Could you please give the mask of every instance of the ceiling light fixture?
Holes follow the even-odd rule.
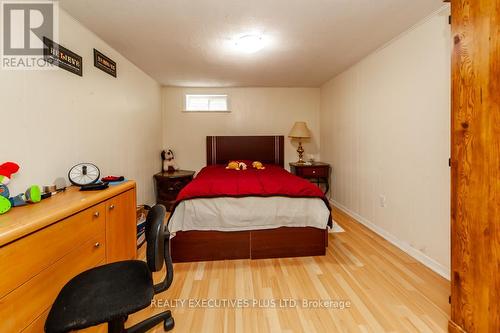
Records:
[[[241,51],[247,53],[254,53],[260,51],[264,46],[264,40],[262,36],[258,35],[244,35],[235,40],[234,44],[235,44],[236,48]]]

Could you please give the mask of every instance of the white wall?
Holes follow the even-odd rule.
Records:
[[[138,203],[154,203],[152,175],[160,170],[161,126],[161,88],[157,83],[62,10],[60,14],[60,43],[83,57],[83,78],[60,69],[53,71],[0,71],[0,111],[2,143],[0,147],[0,162],[14,161],[20,164],[21,170],[12,180],[9,187],[13,195],[22,192],[31,184],[43,185],[52,183],[56,177],[66,177],[68,171],[74,164],[85,161],[97,163],[104,175],[123,175],[138,182]],[[114,78],[93,66],[93,48],[96,48],[117,62],[118,78]]]
[[[315,154],[318,159],[319,145],[319,88],[222,88],[218,89],[165,87],[163,91],[163,114],[164,132],[163,143],[165,148],[169,147],[174,150],[180,168],[198,171],[206,165],[206,136],[213,135],[285,135],[285,163],[288,168],[288,162],[297,160],[297,143],[291,141],[287,136],[295,121],[306,121],[308,126],[312,133],[312,137],[303,145],[307,154]],[[183,112],[184,106],[184,96],[188,93],[228,93],[230,101],[230,113],[196,113]]]
[[[450,173],[448,165],[450,150],[450,30],[448,23],[449,8],[445,8],[340,75],[321,86],[321,158],[333,165],[333,200],[337,204],[420,260],[445,276],[449,276],[450,260]],[[380,207],[380,195],[386,196],[386,207]]]

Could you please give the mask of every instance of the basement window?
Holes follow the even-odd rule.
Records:
[[[186,94],[185,103],[185,111],[190,112],[229,112],[228,105],[228,95],[224,95],[222,94],[218,95],[194,94]]]

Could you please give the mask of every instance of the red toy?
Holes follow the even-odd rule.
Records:
[[[10,181],[11,175],[17,173],[19,169],[19,165],[15,163],[11,162],[7,162],[0,165],[0,184],[7,185]]]
[[[123,181],[126,179],[122,176],[107,176],[103,178],[100,180],[103,182],[118,182]]]
[[[10,181],[11,176],[19,170],[19,166],[15,163],[11,162],[7,162],[0,165],[0,215],[6,213],[11,209],[12,205],[10,198],[10,193],[7,187],[7,185]]]

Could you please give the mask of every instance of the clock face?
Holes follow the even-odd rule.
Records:
[[[72,167],[68,173],[68,177],[70,181],[73,185],[82,186],[92,184],[98,181],[100,176],[100,172],[97,166],[93,164],[89,163],[81,163]]]

